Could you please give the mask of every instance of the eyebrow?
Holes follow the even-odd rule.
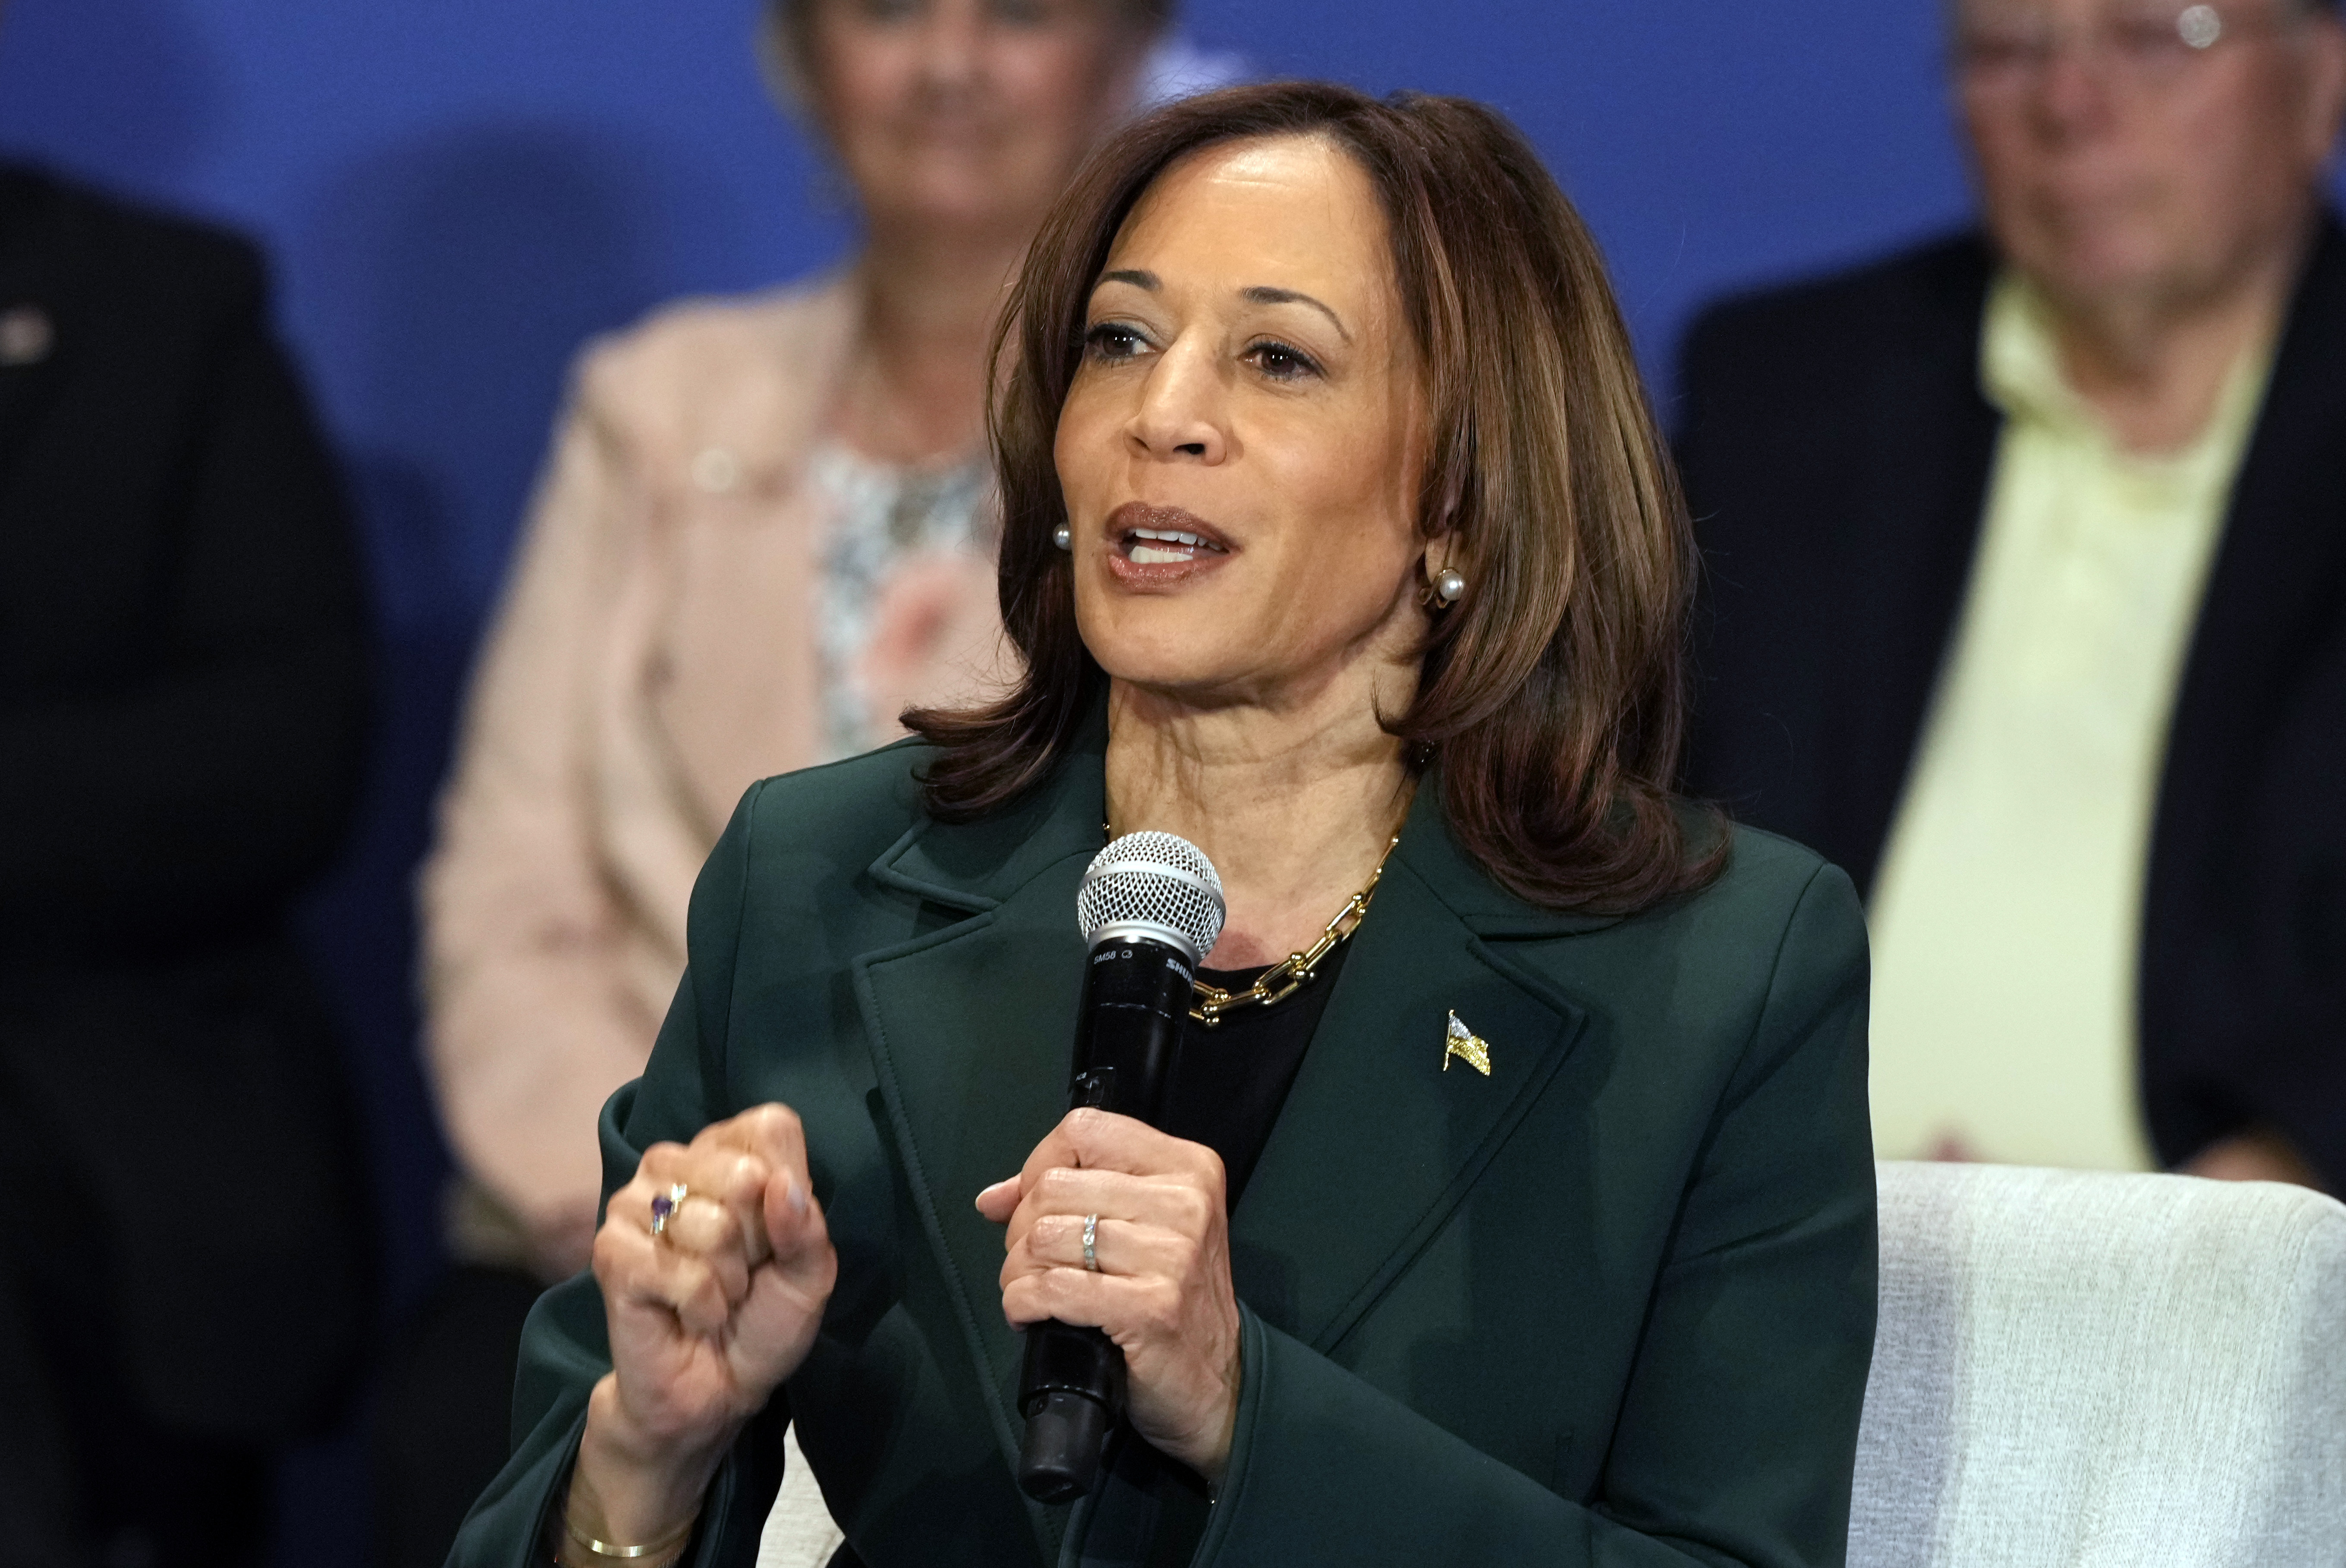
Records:
[[[1265,305],[1300,304],[1314,309],[1327,318],[1348,344],[1352,341],[1352,334],[1337,313],[1330,307],[1313,297],[1295,290],[1258,284],[1240,290],[1241,298],[1251,303]],[[1116,270],[1102,275],[1099,283],[1120,282],[1151,292],[1161,291],[1161,280],[1152,272],[1143,270]]]
[[[1242,290],[1242,297],[1252,303],[1270,305],[1281,304],[1301,304],[1318,311],[1327,318],[1348,344],[1352,341],[1352,335],[1339,316],[1331,307],[1312,297],[1298,291],[1266,286],[1254,286]]]

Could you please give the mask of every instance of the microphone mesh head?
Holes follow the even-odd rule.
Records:
[[[1139,831],[1118,837],[1096,856],[1086,871],[1078,895],[1077,920],[1087,947],[1096,944],[1106,933],[1121,932],[1152,937],[1181,951],[1194,966],[1214,947],[1226,915],[1225,901],[1219,875],[1203,852],[1179,836],[1158,831]]]

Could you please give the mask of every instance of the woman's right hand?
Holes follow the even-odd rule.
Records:
[[[688,1521],[734,1436],[806,1358],[835,1279],[838,1264],[821,1210],[811,1193],[801,1125],[787,1106],[768,1104],[704,1128],[688,1146],[665,1142],[647,1149],[634,1179],[613,1195],[594,1246],[593,1267],[604,1297],[613,1368],[594,1389],[568,1505],[569,1522],[599,1540],[633,1544],[661,1539]],[[652,1234],[655,1198],[668,1199],[678,1186],[685,1191],[658,1236]]]

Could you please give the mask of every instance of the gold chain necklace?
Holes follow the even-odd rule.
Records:
[[[1334,949],[1354,933],[1371,905],[1386,863],[1401,839],[1394,833],[1366,883],[1346,902],[1305,952],[1294,952],[1264,971],[1248,989],[1235,993],[1212,985],[1200,978],[1192,980],[1197,1001],[1190,1010],[1189,1018],[1213,1029],[1228,1013],[1249,1006],[1270,1007],[1286,999],[1316,977],[1318,967]],[[1111,842],[1117,836],[1110,823],[1101,824]]]
[[[1400,839],[1395,833],[1366,883],[1352,897],[1305,952],[1294,952],[1264,972],[1248,989],[1234,993],[1211,985],[1201,978],[1192,981],[1198,1001],[1190,1009],[1190,1018],[1213,1029],[1228,1013],[1248,1006],[1270,1007],[1282,1001],[1316,977],[1317,968],[1332,951],[1354,932],[1370,907],[1386,862]]]

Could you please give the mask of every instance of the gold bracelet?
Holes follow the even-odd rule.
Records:
[[[685,1541],[697,1525],[699,1510],[682,1526],[658,1541],[636,1546],[621,1546],[605,1543],[585,1534],[565,1514],[564,1528],[569,1540],[595,1556],[614,1560],[635,1560],[655,1555]]]

